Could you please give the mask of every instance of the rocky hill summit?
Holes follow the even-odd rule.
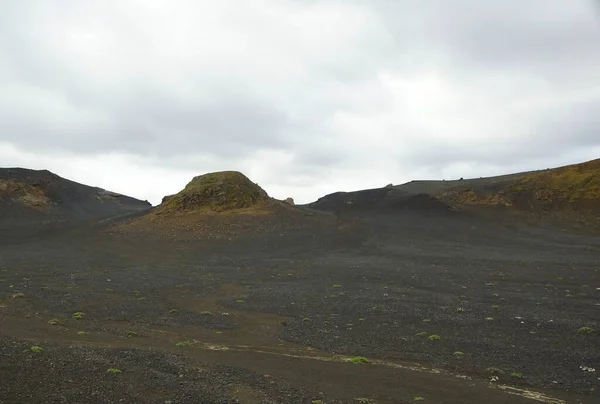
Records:
[[[196,176],[177,194],[165,196],[161,204],[148,213],[115,225],[109,230],[114,234],[144,236],[184,240],[209,239],[231,240],[237,238],[251,238],[267,234],[275,234],[279,237],[290,232],[301,231],[307,228],[332,227],[332,218],[326,217],[313,211],[296,207],[289,201],[283,201],[272,198],[259,186],[239,171],[222,171]]]
[[[182,212],[220,212],[251,208],[270,199],[267,193],[258,185],[254,183],[242,173],[235,171],[223,171],[201,175],[193,178],[182,191],[174,195],[166,196],[160,206],[155,210],[154,214],[160,214]]]

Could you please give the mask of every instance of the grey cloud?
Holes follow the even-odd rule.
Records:
[[[468,56],[469,62],[489,67],[503,67],[517,63],[529,63],[560,62],[564,56],[590,56],[590,52],[598,56],[597,43],[600,32],[598,6],[593,0],[576,0],[569,2],[558,0],[541,0],[490,2],[475,0],[462,0],[451,2],[440,0],[423,0],[417,5],[411,1],[372,0],[374,10],[380,14],[388,29],[394,33],[394,37],[402,47],[411,42],[429,49],[439,48],[459,57]],[[566,59],[570,64],[577,61]]]
[[[79,124],[73,121],[69,126],[60,121],[58,127],[43,119],[24,121],[21,116],[2,116],[0,123],[0,132],[4,134],[3,139],[34,149],[42,150],[58,145],[63,145],[76,152],[95,153],[119,151],[137,154],[170,154],[214,153],[226,156],[236,156],[252,149],[257,143],[264,147],[284,147],[287,138],[278,136],[292,125],[285,114],[272,105],[261,105],[260,101],[233,97],[205,105],[197,105],[169,97],[167,93],[142,91],[124,99],[110,99],[101,104],[86,106],[90,111],[99,113],[102,118],[97,120],[92,118]],[[71,104],[74,113],[84,108]]]
[[[536,0],[525,1],[439,0],[281,1],[271,3],[284,20],[267,27],[265,16],[242,15],[237,17],[250,22],[239,35],[228,36],[227,28],[194,26],[174,37],[179,21],[165,19],[165,25],[154,27],[140,15],[133,27],[125,25],[132,2],[120,2],[121,15],[112,20],[103,2],[84,3],[27,1],[10,3],[0,15],[0,123],[0,140],[35,153],[54,153],[56,149],[89,155],[122,152],[177,169],[237,166],[260,151],[283,151],[292,155],[292,164],[271,177],[299,184],[337,168],[375,165],[383,158],[401,161],[404,168],[426,166],[436,170],[457,163],[507,165],[600,145],[599,97],[581,95],[588,89],[600,89],[600,16],[592,1]],[[401,78],[409,83],[430,72],[438,74],[459,97],[460,105],[435,104],[444,94],[410,94],[400,103],[383,76]],[[323,37],[297,39],[293,34],[295,20],[280,10],[290,6],[290,16],[321,14],[324,6],[338,8],[340,19],[325,20],[333,24],[322,31]],[[69,35],[84,34],[87,20],[96,23],[95,12],[109,41],[72,50]],[[450,117],[457,127],[455,139],[439,139]],[[482,111],[507,111],[505,120],[480,117]],[[415,119],[409,107],[423,101],[424,115]],[[159,44],[142,39],[155,30],[164,35]],[[203,7],[195,2],[183,2],[191,14]],[[338,47],[320,53],[322,43],[334,43]],[[61,29],[64,22],[73,23],[73,32]],[[509,112],[519,102],[525,105],[522,111]],[[209,43],[208,48],[196,52],[195,45]],[[298,33],[322,27],[301,26]],[[268,165],[269,161],[258,159],[251,164]],[[110,59],[95,60],[96,52]],[[247,35],[255,39],[238,43]],[[345,20],[347,15],[365,18]],[[501,136],[510,131],[519,136]]]
[[[201,105],[185,104],[156,94],[148,97],[139,97],[138,101],[115,112],[122,136],[116,135],[114,140],[130,135],[134,139],[126,151],[132,152],[138,146],[149,151],[168,153],[179,152],[183,154],[194,153],[202,153],[210,150],[215,153],[231,156],[247,151],[257,144],[267,148],[284,146],[287,140],[279,135],[291,124],[284,112],[277,110],[276,106],[262,105],[259,101],[247,100],[232,97],[210,105]],[[134,121],[131,117],[138,117]]]
[[[542,149],[550,148],[556,153],[565,147],[581,147],[596,146],[600,145],[600,116],[597,111],[600,111],[600,93],[596,99],[572,104],[567,108],[549,112],[535,132],[545,135],[543,136],[548,140],[541,145]]]

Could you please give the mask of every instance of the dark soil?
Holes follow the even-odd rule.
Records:
[[[568,233],[553,227],[530,227],[517,223],[507,224],[439,207],[436,200],[427,200],[432,209],[416,209],[409,198],[403,208],[341,217],[320,213],[307,218],[281,213],[276,222],[267,218],[259,231],[247,232],[259,218],[229,217],[225,237],[212,237],[222,231],[215,217],[203,224],[205,238],[191,230],[167,237],[115,225],[114,221],[74,228],[17,240],[5,235],[0,242],[0,403],[321,403],[411,403],[419,396],[427,403],[600,403],[600,238]],[[370,363],[356,364],[348,359],[363,355]],[[582,326],[597,330],[590,334],[579,331]],[[40,346],[44,352],[32,353],[31,346]]]

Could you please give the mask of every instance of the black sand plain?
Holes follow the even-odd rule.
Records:
[[[465,404],[474,403],[600,403],[600,238],[596,232],[565,228],[553,223],[532,223],[500,210],[472,211],[456,210],[427,195],[397,197],[392,204],[369,204],[374,195],[390,193],[378,190],[362,193],[366,200],[295,207],[273,202],[268,212],[246,212],[218,215],[181,216],[177,222],[144,221],[145,211],[98,222],[48,227],[44,232],[0,232],[0,403],[416,403]]]
[[[563,403],[599,403],[599,374],[586,368],[600,368],[600,341],[597,334],[579,330],[584,327],[600,330],[600,244],[599,238],[483,219],[465,213],[411,209],[391,213],[356,216],[303,211],[291,214],[285,209],[272,217],[230,216],[229,233],[210,222],[205,223],[209,237],[196,237],[197,232],[180,232],[170,237],[142,231],[120,231],[114,221],[16,240],[6,238],[0,247],[1,403],[369,403],[408,403],[421,400],[432,403]],[[44,352],[31,352],[31,346],[40,346]],[[258,234],[254,220],[262,223]]]

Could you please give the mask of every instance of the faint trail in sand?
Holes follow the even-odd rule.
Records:
[[[194,345],[201,349],[221,351],[232,351],[249,352],[287,357],[300,359],[304,359],[327,362],[350,362],[352,357],[340,355],[329,357],[288,353],[271,351],[245,345],[235,345],[229,346],[204,343]],[[497,388],[509,394],[520,396],[524,398],[547,404],[567,404],[566,401],[538,392],[505,385],[490,385],[490,388]],[[439,369],[414,365],[410,365],[384,361],[372,360],[370,364],[432,374],[443,374],[466,380],[472,380],[468,376],[446,373]]]
[[[500,385],[497,387],[505,391],[509,394],[517,395],[526,398],[534,400],[540,402],[550,404],[566,404],[566,401],[548,396],[538,392],[516,388],[510,386]]]

